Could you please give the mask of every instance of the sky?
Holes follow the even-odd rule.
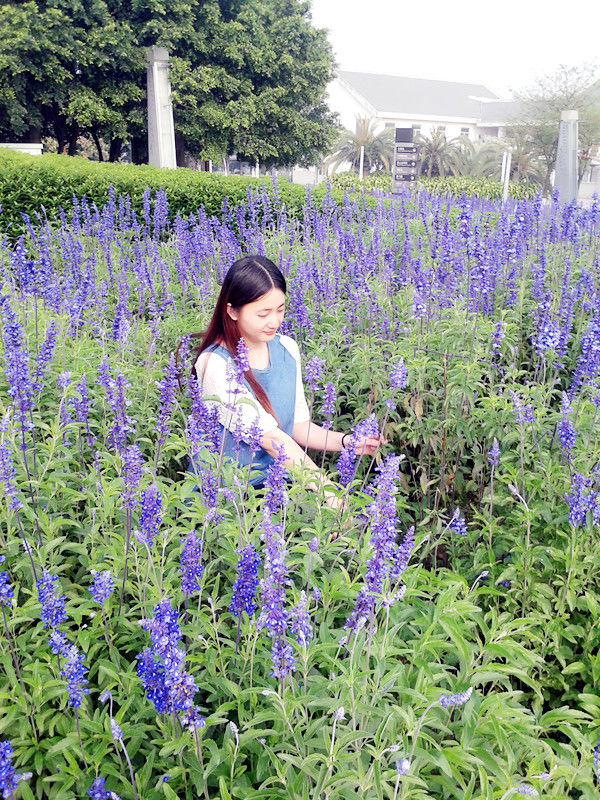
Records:
[[[425,0],[409,2],[405,0],[311,0],[313,25],[329,29],[329,36],[339,67],[348,70],[482,84],[503,98],[509,98],[513,91],[524,90],[534,85],[536,79],[553,73],[562,63],[569,66],[596,65],[600,76],[600,2],[596,0],[571,0],[561,5],[551,0],[503,0],[497,3],[480,0]]]

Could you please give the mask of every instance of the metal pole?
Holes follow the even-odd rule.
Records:
[[[507,199],[508,195],[510,175],[512,156],[511,151],[505,151],[505,165],[502,198],[502,202],[505,203]]]
[[[363,177],[364,157],[364,145],[362,145],[360,151],[359,176],[359,178],[362,182]]]

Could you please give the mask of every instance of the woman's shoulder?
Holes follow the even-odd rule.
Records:
[[[279,342],[296,360],[300,360],[300,354],[299,347],[296,341],[290,336],[281,334],[279,337]]]
[[[198,356],[195,363],[196,372],[201,377],[208,372],[224,372],[226,362],[231,356],[225,349],[217,345],[211,345]]]

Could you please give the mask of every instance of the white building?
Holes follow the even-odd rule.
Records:
[[[376,120],[376,131],[386,127],[412,127],[416,134],[430,135],[433,130],[442,128],[448,140],[463,135],[475,142],[501,136],[507,121],[516,110],[516,103],[504,101],[481,84],[475,84],[347,71],[341,70],[328,88],[330,109],[339,113],[341,124],[349,130],[355,130],[357,118],[361,117]]]

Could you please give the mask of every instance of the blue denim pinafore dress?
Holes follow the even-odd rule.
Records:
[[[296,361],[292,355],[280,342],[280,337],[278,333],[272,341],[268,342],[269,364],[265,369],[252,369],[252,373],[267,395],[278,420],[278,427],[291,437],[294,423],[297,370]],[[249,483],[258,487],[265,481],[267,468],[275,461],[268,452],[259,446],[252,455],[249,445],[242,440],[237,444],[230,432],[219,424],[220,434],[225,436],[223,455],[238,462],[240,466],[246,466],[252,463],[252,472]],[[220,344],[208,349],[218,354],[226,360],[231,359],[230,353]],[[251,387],[244,381],[247,389],[253,395]]]

